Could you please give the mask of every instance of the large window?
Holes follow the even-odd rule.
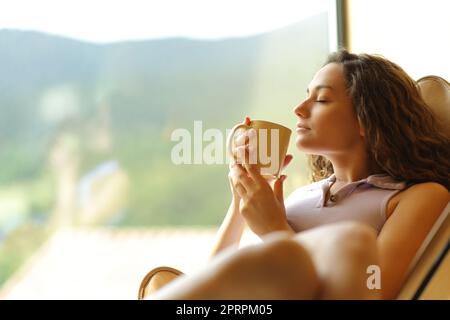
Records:
[[[270,3],[229,1],[211,4],[207,1],[163,1],[150,7],[143,1],[48,1],[32,4],[24,13],[22,1],[6,1],[0,14],[0,136],[0,286],[0,296],[8,298],[99,298],[134,297],[135,292],[123,292],[120,282],[131,282],[130,287],[138,286],[139,275],[129,262],[138,259],[149,266],[156,254],[165,251],[170,241],[174,250],[183,248],[171,242],[171,231],[177,227],[218,228],[231,199],[227,178],[228,164],[222,163],[175,164],[171,157],[173,131],[182,127],[192,133],[192,157],[194,157],[194,139],[203,149],[209,144],[202,134],[211,127],[225,132],[246,116],[278,122],[293,128],[296,121],[292,108],[304,97],[307,84],[328,53],[337,46],[335,1],[274,1]],[[306,162],[296,150],[292,138],[290,150],[298,160],[288,170],[289,178],[285,193],[307,182]],[[203,241],[211,241],[200,229],[196,234]],[[89,286],[82,281],[88,281],[99,290],[82,291]],[[117,280],[117,269],[122,269],[125,280]],[[184,244],[195,245],[192,235]],[[50,255],[53,261],[49,264],[44,260]],[[125,278],[133,272],[135,278]],[[147,234],[144,228],[155,231]]]

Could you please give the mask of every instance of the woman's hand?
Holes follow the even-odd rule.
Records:
[[[233,155],[232,154],[232,159],[229,166],[229,171],[228,178],[233,198],[233,200],[237,206],[240,204],[241,197],[234,187],[233,179],[236,180],[236,172],[231,168],[235,163],[235,159],[240,151],[241,159],[246,159],[242,154],[247,154],[247,158],[249,160],[248,154],[255,151],[250,149],[248,144],[250,136],[256,133],[250,129],[250,133],[245,133],[237,134],[235,143],[236,145],[236,149]],[[288,154],[285,158],[280,172],[284,170],[285,167],[292,161],[293,157],[292,155]],[[251,119],[247,116],[243,122],[245,124],[250,125]]]
[[[233,174],[233,186],[241,199],[240,211],[252,231],[258,235],[261,236],[274,231],[292,231],[286,220],[283,193],[283,185],[286,175],[283,175],[275,181],[273,190],[267,180],[262,177],[256,165],[243,164],[245,165],[234,164],[232,168]]]
[[[247,161],[242,165],[232,161],[230,168],[229,179],[235,201],[239,204],[239,210],[242,215],[253,232],[261,236],[269,232],[282,230],[289,231],[293,231],[286,222],[283,194],[283,182],[287,176],[281,175],[274,183],[273,191],[269,182],[261,175],[258,167],[253,164],[247,164]],[[249,154],[255,151],[248,147],[248,137],[238,136],[237,141],[236,154],[246,154],[242,159],[249,159]],[[292,155],[286,155],[281,171],[293,160]],[[251,121],[247,117],[245,122]]]

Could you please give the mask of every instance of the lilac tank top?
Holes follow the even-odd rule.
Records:
[[[373,227],[379,233],[386,220],[386,206],[390,198],[402,190],[406,187],[406,183],[397,181],[388,175],[384,174],[380,174],[372,175],[364,179],[350,183],[342,188],[332,197],[325,202],[325,198],[328,191],[335,179],[335,173],[328,178],[322,180],[300,188],[291,193],[285,202],[287,221],[294,231],[299,232],[321,225],[341,221],[355,221],[363,223]]]

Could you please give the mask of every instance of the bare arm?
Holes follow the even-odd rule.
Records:
[[[211,254],[211,258],[215,256],[226,248],[235,246],[237,248],[240,242],[245,226],[245,222],[240,212],[240,206],[241,198],[233,186],[233,172],[231,171],[231,167],[234,162],[234,155],[230,164],[230,171],[228,175],[228,179],[232,196],[232,200],[224,219],[217,233],[214,245]],[[245,135],[238,135],[236,142],[238,146],[245,144],[247,139]],[[246,117],[243,123],[249,125],[250,123],[250,118]]]
[[[377,242],[379,248],[380,264],[382,275],[381,280],[383,299],[394,299],[398,293],[403,283],[408,268],[417,251],[435,222],[449,201],[450,197],[449,193],[446,188],[439,184],[430,182],[415,185],[406,190],[396,208],[385,224],[378,237]]]
[[[239,203],[240,199],[233,196],[230,206],[224,219],[220,227],[216,236],[215,244],[211,253],[211,257],[213,257],[226,248],[233,246],[237,248],[241,239],[244,229],[245,225],[244,220],[239,212]]]
[[[215,256],[226,248],[234,246],[237,248],[241,239],[245,227],[245,223],[239,209],[241,199],[234,187],[232,181],[233,177],[233,173],[231,170],[231,166],[234,161],[234,155],[230,165],[230,171],[228,175],[228,179],[232,195],[232,200],[224,219],[217,233],[215,242],[211,254],[211,258]],[[243,145],[246,141],[246,137],[242,135],[239,135],[236,142],[239,145]],[[249,125],[250,123],[250,118],[246,117],[243,123]]]

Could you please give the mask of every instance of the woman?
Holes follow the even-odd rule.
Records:
[[[314,183],[293,192],[285,202],[283,196],[284,174],[271,185],[260,175],[255,165],[231,163],[229,177],[233,199],[225,219],[220,229],[213,256],[228,248],[214,260],[214,264],[202,274],[173,283],[162,290],[159,297],[186,298],[262,298],[254,293],[264,291],[263,298],[396,298],[409,264],[435,221],[450,200],[449,189],[450,148],[449,137],[444,136],[437,120],[421,98],[413,80],[397,65],[379,56],[363,54],[357,55],[341,50],[329,56],[328,61],[316,74],[307,89],[308,97],[293,110],[298,118],[296,146],[302,151],[310,155]],[[261,245],[234,252],[242,234],[245,222],[254,233],[267,240]],[[369,290],[366,280],[368,266],[379,266],[381,273],[381,290]],[[241,147],[237,152],[249,152],[245,136],[240,136]],[[284,161],[286,166],[293,158],[289,154]]]

